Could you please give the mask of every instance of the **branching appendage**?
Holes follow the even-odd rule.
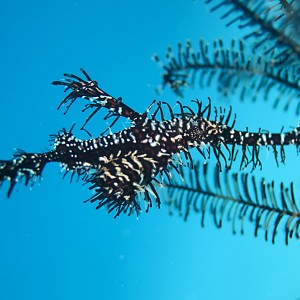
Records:
[[[277,1],[279,6],[282,8],[281,13],[276,13],[275,9],[270,4],[263,0],[250,1],[248,0],[207,0],[206,3],[219,3],[211,7],[212,12],[223,8],[227,11],[221,16],[221,19],[231,19],[225,26],[229,26],[236,22],[239,24],[239,28],[251,28],[252,26],[253,31],[245,36],[244,40],[252,38],[255,40],[254,48],[263,48],[264,55],[268,55],[275,50],[278,52],[274,58],[277,64],[291,65],[299,62],[300,56],[299,31],[300,11],[299,5],[297,1]]]
[[[56,81],[52,82],[53,85],[60,85],[65,86],[65,92],[72,89],[71,93],[66,96],[60,104],[58,108],[59,110],[63,105],[67,105],[66,114],[77,98],[87,99],[89,103],[85,105],[84,111],[88,109],[95,109],[86,120],[84,124],[81,129],[83,129],[90,119],[103,107],[104,107],[108,110],[108,114],[106,115],[105,120],[110,117],[115,117],[117,118],[113,121],[113,125],[121,116],[133,120],[139,117],[139,114],[134,110],[128,106],[122,103],[122,98],[115,98],[108,94],[103,90],[99,88],[97,81],[92,80],[85,70],[81,69],[83,74],[87,80],[81,78],[75,75],[71,74],[64,74],[65,78],[64,80]]]
[[[299,42],[300,32],[300,8],[299,1],[289,0],[275,0],[271,1],[257,0],[206,0],[211,6],[211,11],[221,11],[221,19],[228,19],[227,27],[236,22],[239,28],[247,32],[242,40],[237,42],[233,39],[226,48],[221,39],[215,41],[212,47],[200,40],[199,49],[193,49],[189,41],[184,45],[179,43],[176,52],[169,47],[164,61],[155,54],[154,59],[163,68],[162,81],[159,92],[168,85],[178,96],[183,97],[185,90],[196,85],[203,89],[213,85],[226,97],[232,96],[241,100],[250,99],[254,101],[259,97],[265,100],[272,97],[276,109],[282,102],[285,112],[292,106],[296,106],[296,114],[300,115],[300,81],[299,72],[300,46]],[[220,120],[217,113],[214,121],[206,116],[196,126],[193,133],[196,141],[201,138],[204,146],[213,151],[217,159],[214,178],[210,179],[205,161],[204,167],[197,162],[194,168],[184,172],[180,165],[180,172],[185,180],[181,182],[174,177],[173,181],[166,183],[166,188],[170,197],[168,202],[171,212],[177,211],[187,219],[191,212],[200,213],[204,227],[204,217],[207,211],[212,214],[217,227],[221,227],[226,216],[232,223],[234,234],[239,221],[241,225],[241,232],[244,233],[244,220],[248,218],[255,224],[255,237],[263,228],[266,241],[271,231],[273,244],[278,228],[283,222],[286,236],[286,245],[291,237],[300,238],[299,230],[300,216],[293,192],[293,183],[288,189],[281,184],[277,195],[274,182],[268,184],[264,179],[260,182],[242,172],[231,174],[229,170],[234,160],[238,157],[237,152],[241,150],[240,169],[262,167],[260,152],[263,146],[272,149],[277,164],[285,161],[285,144],[293,144],[299,152],[299,139],[300,125],[288,133],[265,133],[260,129],[253,134],[247,131],[236,131],[232,125]],[[246,50],[245,41],[253,40],[250,51]],[[204,147],[195,146],[206,159]],[[224,163],[227,171],[220,173],[220,167]],[[273,91],[277,93],[275,100]],[[202,117],[198,113],[198,121]]]
[[[208,172],[208,164],[202,164],[196,163],[194,169],[187,170],[189,174],[180,166],[180,172],[185,179],[184,181],[176,179],[174,175],[174,180],[170,183],[166,183],[166,189],[168,196],[166,203],[171,214],[178,213],[187,221],[191,213],[200,214],[202,227],[204,228],[207,212],[212,212],[214,223],[218,228],[222,227],[224,219],[232,223],[232,230],[235,234],[239,229],[242,234],[246,231],[245,226],[245,221],[248,220],[254,225],[254,235],[258,236],[260,232],[264,231],[264,235],[266,242],[269,238],[269,233],[273,244],[275,240],[279,228],[283,227],[285,234],[285,243],[288,244],[289,240],[294,237],[299,240],[300,238],[300,211],[297,205],[294,193],[293,184],[286,188],[282,182],[278,188],[273,181],[269,183],[262,179],[260,182],[253,177],[246,173],[241,173],[219,172],[218,168],[214,168],[213,172]]]
[[[258,95],[262,95],[263,99],[268,100],[273,92],[277,92],[278,96],[274,99],[272,98],[274,109],[284,101],[283,107],[286,112],[291,106],[296,106],[296,114],[300,114],[300,78],[297,65],[288,66],[284,65],[276,66],[271,53],[266,57],[252,51],[246,51],[244,42],[241,40],[237,41],[233,39],[227,48],[221,39],[215,41],[212,47],[207,43],[202,40],[199,41],[199,49],[194,49],[188,40],[185,46],[179,43],[176,52],[170,46],[165,56],[167,60],[163,61],[155,54],[154,59],[161,67],[164,71],[162,75],[162,84],[158,91],[168,86],[179,96],[183,97],[186,89],[198,85],[202,89],[212,85],[216,85],[219,92],[225,97],[238,96],[242,102],[247,98],[255,101]]]

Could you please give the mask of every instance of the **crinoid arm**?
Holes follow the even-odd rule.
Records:
[[[163,61],[155,54],[154,59],[163,68],[162,81],[162,85],[157,89],[159,91],[169,86],[178,96],[183,97],[186,89],[193,87],[197,87],[203,89],[209,86],[216,85],[218,90],[224,97],[231,98],[231,97],[238,98],[242,101],[249,99],[256,102],[258,95],[262,95],[264,100],[270,99],[273,103],[274,108],[281,106],[285,111],[289,109],[295,109],[296,114],[300,114],[300,78],[297,65],[288,66],[284,65],[275,66],[271,54],[266,58],[259,53],[248,49],[243,41],[232,39],[231,44],[224,44],[222,39],[215,40],[211,46],[201,39],[197,48],[193,48],[191,42],[187,40],[186,45],[179,43],[177,49],[173,51],[170,46]],[[278,96],[274,98],[274,93],[271,92],[277,92]]]
[[[91,79],[91,78],[84,69],[80,69],[86,78],[86,80],[72,74],[64,74],[65,79],[60,81],[55,81],[51,84],[65,86],[65,92],[71,90],[72,90],[63,100],[57,109],[64,105],[68,105],[65,114],[73,104],[77,98],[87,99],[89,103],[85,105],[84,111],[90,108],[94,110],[86,120],[82,128],[83,129],[90,119],[104,106],[109,111],[105,118],[106,119],[110,117],[116,117],[115,121],[113,121],[113,125],[120,116],[128,118],[132,120],[136,119],[139,115],[137,112],[122,102],[122,98],[115,98],[107,93],[99,87],[97,81]]]
[[[274,244],[279,231],[279,227],[283,227],[283,231],[285,235],[285,242],[287,245],[291,238],[300,239],[300,211],[295,198],[293,184],[286,188],[282,182],[278,187],[273,181],[269,183],[263,179],[259,181],[247,173],[243,173],[219,172],[218,167],[212,168],[205,164],[196,163],[194,169],[185,170],[180,166],[180,171],[185,180],[178,180],[174,175],[172,182],[166,184],[166,190],[168,195],[166,203],[171,214],[179,213],[183,217],[185,221],[194,214],[199,214],[201,217],[201,224],[203,228],[207,219],[211,214],[215,224],[218,228],[222,227],[224,221],[232,222],[232,230],[234,234],[239,231],[243,234],[247,231],[249,222],[254,225],[254,235],[258,236],[260,232],[264,231],[264,237],[267,242],[270,238]]]
[[[271,1],[258,0],[254,1],[244,0],[207,0],[206,3],[211,3],[211,11],[224,10],[220,19],[228,19],[227,27],[237,22],[239,27],[244,29],[251,28],[251,32],[245,35],[244,39],[248,39],[252,38],[255,41],[254,48],[262,48],[265,56],[276,50],[276,55],[273,60],[279,64],[291,65],[299,62],[300,56],[299,31],[300,12],[299,1],[284,1],[276,0],[275,3]],[[279,13],[276,8],[280,8]]]

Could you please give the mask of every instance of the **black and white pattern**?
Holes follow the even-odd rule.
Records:
[[[88,183],[95,193],[88,201],[97,203],[96,209],[107,205],[110,212],[115,210],[117,216],[122,212],[130,213],[134,210],[137,214],[141,209],[138,194],[143,195],[147,205],[147,209],[152,206],[152,198],[160,207],[160,199],[154,184],[163,185],[157,178],[159,174],[165,176],[167,180],[171,180],[171,169],[178,171],[177,165],[181,163],[181,159],[176,161],[175,157],[183,153],[189,164],[193,167],[193,160],[189,149],[196,148],[205,159],[209,159],[212,152],[216,158],[220,169],[224,168],[229,169],[234,161],[240,156],[240,168],[243,169],[250,165],[252,169],[262,166],[259,155],[261,147],[272,147],[277,164],[279,159],[284,162],[284,145],[294,145],[299,149],[299,138],[300,126],[287,133],[268,134],[260,132],[238,131],[234,129],[235,121],[231,111],[215,110],[213,117],[210,103],[204,107],[200,101],[194,101],[193,105],[195,109],[178,103],[178,114],[167,103],[155,102],[144,113],[140,114],[122,102],[122,98],[117,99],[100,89],[96,81],[92,80],[83,69],[86,81],[74,75],[66,75],[66,81],[55,81],[54,85],[63,85],[72,92],[62,101],[60,106],[67,105],[67,111],[78,98],[85,98],[88,102],[87,107],[93,107],[94,111],[85,122],[84,127],[90,118],[103,107],[109,110],[107,117],[115,116],[113,124],[121,117],[128,118],[131,122],[131,126],[121,131],[86,140],[77,139],[71,131],[63,130],[52,136],[53,147],[51,151],[39,154],[19,153],[11,160],[0,160],[0,183],[6,180],[10,180],[9,197],[18,178],[25,177],[25,184],[32,183],[35,178],[40,176],[45,165],[50,162],[59,162],[65,170],[81,176],[84,181]],[[242,155],[237,155],[237,148],[241,148]],[[165,118],[165,111],[168,111],[169,119]]]

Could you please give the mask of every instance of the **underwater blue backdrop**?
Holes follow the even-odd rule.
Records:
[[[141,214],[139,218],[123,216],[115,219],[103,209],[96,212],[93,205],[83,203],[92,193],[79,181],[70,183],[69,177],[63,180],[58,165],[52,164],[45,169],[42,180],[30,189],[20,184],[7,201],[6,196],[7,182],[0,189],[0,300],[97,299],[170,299],[193,300],[200,299],[247,300],[254,299],[295,300],[300,298],[300,243],[293,239],[286,248],[283,233],[275,245],[264,241],[263,231],[257,239],[253,235],[253,224],[247,224],[245,235],[231,233],[231,224],[224,222],[223,229],[216,229],[211,218],[207,218],[205,229],[201,228],[199,215],[191,216],[186,223],[177,215],[170,216],[165,207]],[[85,68],[101,87],[116,97],[122,96],[123,100],[140,112],[145,110],[154,98],[174,103],[178,98],[167,89],[159,97],[154,90],[161,82],[162,69],[150,58],[157,52],[162,58],[168,46],[188,38],[196,43],[200,37],[208,41],[221,37],[226,41],[235,36],[241,37],[242,33],[235,27],[226,28],[217,14],[211,14],[202,1],[166,0],[123,1],[119,0],[18,1],[2,3],[0,13],[1,46],[0,51],[0,159],[9,159],[16,148],[39,152],[50,148],[49,136],[64,127],[69,128],[76,122],[75,133],[83,138],[89,137],[78,129],[87,116],[81,113],[82,102],[72,108],[66,116],[57,107],[64,95],[62,88],[52,86],[51,81],[62,78],[64,72],[78,74],[81,67]],[[213,88],[203,90],[195,89],[186,93],[185,102],[197,98],[206,101],[208,96],[212,98],[214,105],[232,105],[238,117],[236,128],[257,130],[259,127],[279,131],[284,124],[285,128],[297,125],[299,119],[291,113],[272,110],[270,103],[260,102],[254,104],[249,101],[242,104],[235,99],[225,103]],[[262,173],[255,171],[258,176],[288,182],[294,179],[299,200],[299,162],[294,149],[287,151],[287,166],[277,167],[272,159],[265,161]],[[95,117],[88,129],[95,135],[103,131],[107,125],[100,117]]]

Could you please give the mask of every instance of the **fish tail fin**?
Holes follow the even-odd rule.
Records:
[[[11,197],[10,196],[16,183],[20,180],[25,180],[24,185],[32,185],[38,177],[40,177],[45,166],[48,162],[52,161],[52,156],[51,152],[43,153],[27,153],[19,149],[18,151],[11,160],[0,160],[0,185],[6,180],[10,181],[10,185],[7,193],[7,197]]]

